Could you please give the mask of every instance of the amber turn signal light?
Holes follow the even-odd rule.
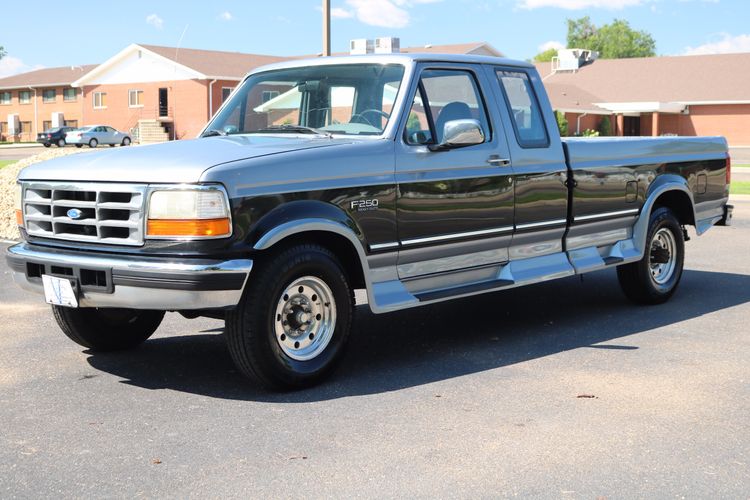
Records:
[[[21,210],[20,209],[16,209],[15,212],[16,222],[18,226],[23,226],[23,215]]]
[[[231,233],[230,222],[228,218],[219,218],[217,219],[187,219],[183,220],[175,219],[149,219],[147,225],[147,232],[149,237],[216,237],[227,236]]]

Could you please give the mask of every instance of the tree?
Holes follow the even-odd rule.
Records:
[[[565,137],[568,136],[568,122],[566,118],[564,113],[556,110],[554,112],[558,127],[559,131],[561,137]]]
[[[651,57],[655,55],[655,42],[652,36],[647,32],[632,29],[626,20],[616,19],[610,24],[605,24],[598,28],[591,22],[590,17],[586,16],[579,19],[568,19],[567,47],[589,49],[599,52],[600,57],[607,59],[642,57]]]
[[[3,46],[0,46],[0,59],[2,59],[6,54],[6,53]]]
[[[533,59],[533,62],[551,62],[552,58],[557,56],[559,50],[555,48],[551,48],[537,54]]]
[[[610,136],[612,133],[611,122],[609,117],[605,115],[602,118],[597,128],[600,135],[603,136]]]

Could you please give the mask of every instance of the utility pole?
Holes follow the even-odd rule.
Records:
[[[323,50],[322,55],[325,57],[331,55],[330,24],[330,0],[323,0],[322,4],[323,24]]]

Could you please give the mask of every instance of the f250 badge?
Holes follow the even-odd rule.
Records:
[[[355,210],[360,212],[365,211],[377,210],[379,205],[379,199],[367,199],[365,200],[356,200],[350,202],[350,206],[351,210]]]

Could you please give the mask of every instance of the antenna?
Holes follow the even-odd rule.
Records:
[[[177,60],[180,47],[184,37],[189,27],[189,24],[186,24],[180,37],[178,41],[177,46],[175,52],[175,60]]]

